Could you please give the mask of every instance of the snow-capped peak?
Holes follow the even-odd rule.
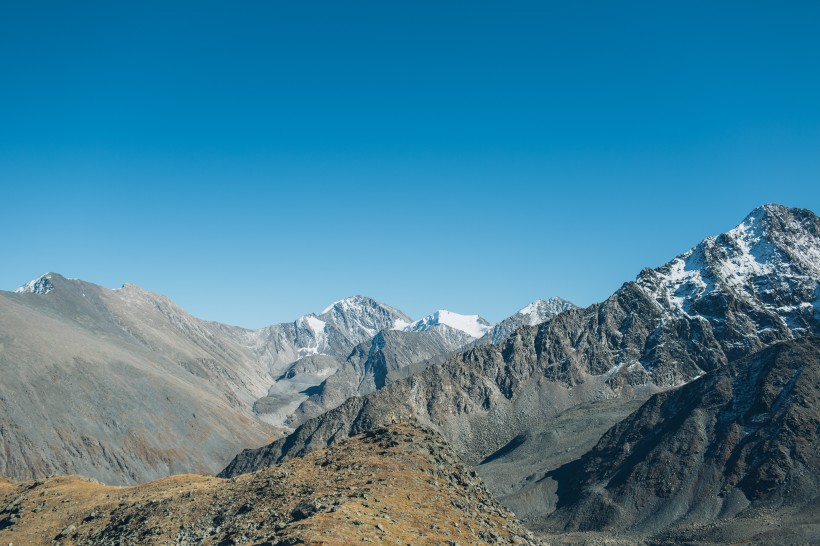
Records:
[[[53,290],[54,286],[51,281],[52,273],[47,273],[35,279],[30,281],[16,289],[15,290],[16,293],[29,293],[41,295],[47,294]]]
[[[366,296],[356,295],[335,302],[323,310],[319,317],[344,333],[347,338],[356,343],[363,341],[373,336],[384,328],[395,328],[400,325],[405,326],[411,323],[412,319],[400,311]]]
[[[541,323],[564,311],[575,307],[574,304],[559,297],[554,297],[547,300],[540,299],[536,300],[518,311],[518,314],[527,318],[527,324],[533,326]]]
[[[478,315],[463,315],[446,310],[439,310],[434,313],[423,318],[403,328],[404,331],[424,331],[439,325],[444,325],[461,331],[474,338],[480,338],[489,331],[492,327],[487,321]]]
[[[355,295],[334,302],[328,306],[322,311],[321,315],[327,314],[335,309],[339,311],[347,312],[354,311],[352,312],[360,311],[363,309],[379,305],[376,301],[368,297],[359,295]]]
[[[721,235],[709,237],[690,250],[655,270],[646,269],[638,276],[637,283],[651,295],[662,307],[667,307],[673,312],[688,316],[701,315],[705,301],[715,300],[715,294],[727,292],[753,306],[759,306],[780,316],[784,324],[791,328],[805,323],[805,315],[815,312],[801,305],[817,291],[820,280],[820,242],[817,217],[809,211],[770,204],[755,209],[736,227]]]

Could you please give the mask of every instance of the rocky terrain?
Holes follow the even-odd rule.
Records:
[[[682,384],[777,341],[820,333],[820,311],[815,300],[820,284],[820,220],[810,211],[768,205],[754,211],[737,229],[710,239],[656,270],[644,270],[635,282],[629,282],[604,302],[585,309],[570,309],[538,327],[522,326],[503,344],[475,348],[413,376],[391,384],[361,400],[351,400],[318,419],[307,422],[290,437],[265,450],[286,456],[326,445],[329,440],[362,431],[391,411],[410,411],[441,428],[458,449],[471,460],[481,460],[545,417],[553,417],[571,406],[597,399],[637,395]]]
[[[613,531],[680,539],[697,533],[701,540],[720,542],[728,539],[773,542],[783,535],[797,542],[820,538],[820,455],[818,437],[820,430],[820,338],[813,337],[776,344],[677,389],[653,396],[640,409],[608,431],[591,451],[558,469],[551,474],[558,482],[558,509],[542,528],[547,532],[572,531]],[[743,527],[733,517],[745,522]]]
[[[558,503],[558,483],[553,473],[556,469],[581,457],[594,447],[604,433],[639,408],[646,399],[642,397],[620,397],[579,404],[563,412],[539,426],[517,436],[505,446],[485,458],[474,468],[496,497],[513,512],[531,529],[542,529],[545,520],[555,509]]]
[[[268,375],[263,387],[268,391],[256,400],[252,406],[255,415],[272,425],[281,426],[290,420],[299,404],[308,398],[310,390],[343,368],[344,362],[354,347],[373,338],[379,331],[396,327],[401,328],[411,323],[411,319],[400,311],[365,296],[354,296],[333,303],[320,314],[307,314],[290,323],[277,324],[258,330],[246,330],[228,326],[220,325],[226,337],[252,350],[260,367],[266,368]]]
[[[367,438],[402,435],[443,448],[435,429],[505,505],[549,542],[603,544],[721,542],[732,540],[811,542],[818,537],[817,368],[820,327],[820,220],[810,211],[766,204],[729,232],[706,240],[661,267],[644,270],[603,302],[581,310],[562,300],[533,304],[494,328],[479,317],[440,311],[417,322],[369,298],[353,297],[287,324],[252,331],[193,319],[163,297],[129,286],[113,291],[51,274],[27,284],[19,294],[0,292],[0,440],[0,471],[18,478],[80,471],[113,483],[129,483],[181,471],[213,472],[229,449],[246,446],[216,478],[179,477],[126,491],[210,491],[201,507],[181,494],[166,506],[134,500],[82,522],[56,520],[46,533],[63,540],[97,545],[118,533],[137,544],[150,538],[137,529],[147,528],[169,542],[254,543],[334,540],[328,527],[312,527],[294,515],[321,488],[322,514],[335,514],[330,479],[311,466],[317,485],[277,475],[263,495],[282,502],[269,509],[274,528],[252,514],[250,484],[257,478],[321,459],[328,468],[352,445],[378,451]],[[405,527],[375,527],[382,535],[343,535],[346,539],[419,544],[431,536],[398,515],[410,509],[394,494],[389,518]],[[8,483],[14,494],[0,520],[9,533],[21,530],[25,485]],[[528,538],[517,532],[488,534],[488,528],[447,541],[475,543]],[[77,491],[101,486],[71,477],[46,482]],[[164,523],[180,503],[197,523]],[[397,417],[420,424],[422,437],[414,425],[382,428]],[[474,517],[478,512],[457,498],[451,505]],[[359,516],[353,528],[372,531]],[[429,509],[418,496],[419,514]],[[277,539],[259,538],[274,529]],[[237,497],[251,508],[235,507]],[[319,534],[288,534],[311,529]]]
[[[737,228],[717,237],[712,237],[656,270],[643,270],[636,281],[625,284],[607,300],[586,309],[570,309],[539,326],[522,326],[503,344],[477,347],[360,398],[350,399],[337,408],[304,423],[288,436],[265,447],[241,452],[220,475],[234,476],[324,448],[350,435],[366,431],[393,413],[411,414],[436,427],[470,464],[479,464],[497,451],[496,465],[516,455],[516,442],[524,435],[532,452],[552,449],[549,445],[551,422],[574,408],[593,408],[595,402],[633,398],[638,402],[656,392],[682,385],[774,343],[820,333],[820,314],[817,297],[820,284],[820,221],[811,211],[768,205],[752,212]],[[628,406],[612,410],[594,409],[603,418],[595,425],[601,433],[627,415]],[[540,464],[531,458],[530,475],[539,478],[554,470],[561,458],[550,457]],[[499,494],[520,498],[529,483],[518,478],[520,489],[499,488]],[[576,444],[565,447],[580,456],[579,446],[591,447],[596,439],[584,434]],[[545,502],[543,511],[529,515],[535,519],[548,515],[555,503]]]
[[[77,476],[22,482],[0,482],[0,540],[3,544],[130,545],[157,544],[200,545],[269,545],[374,543],[411,545],[474,544],[537,544],[531,534],[491,496],[475,473],[468,469],[435,431],[408,422],[377,428],[301,459],[230,480],[203,476],[180,475],[133,487],[111,487]]]
[[[442,324],[422,331],[383,330],[371,339],[356,346],[337,372],[323,380],[317,385],[303,391],[308,396],[292,413],[286,424],[296,427],[309,418],[317,416],[338,406],[351,397],[364,396],[396,380],[416,373],[431,365],[441,363],[475,338],[464,332]],[[299,360],[292,368],[301,368],[303,361]]]

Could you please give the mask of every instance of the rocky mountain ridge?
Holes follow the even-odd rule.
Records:
[[[445,358],[476,338],[442,323],[418,332],[401,332],[413,320],[396,309],[360,295],[334,302],[320,314],[307,314],[292,322],[251,330],[194,318],[169,299],[129,283],[115,290],[50,272],[11,292],[0,291],[0,402],[0,474],[17,478],[40,477],[52,474],[81,473],[115,484],[133,483],[185,471],[216,472],[242,447],[265,444],[305,419],[343,402],[347,396],[367,394],[398,377]]]
[[[502,544],[533,545],[539,542],[493,497],[436,432],[409,422],[378,428],[340,443],[330,450],[232,480],[190,475],[174,476],[146,484],[124,488],[106,486],[75,476],[25,482],[0,482],[0,541],[16,544],[113,545],[170,544],[186,545],[271,544],[316,544],[343,545],[365,542],[429,545],[452,544]]]

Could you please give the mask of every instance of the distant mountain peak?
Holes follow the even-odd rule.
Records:
[[[51,280],[55,277],[60,277],[56,274],[50,272],[30,281],[16,289],[14,292],[19,293],[28,293],[41,295],[45,295],[54,290],[54,285]]]
[[[321,315],[327,314],[335,309],[339,311],[357,310],[362,308],[369,307],[382,306],[384,305],[369,297],[360,295],[354,295],[335,301],[324,309],[321,313]]]
[[[566,310],[577,307],[574,304],[560,297],[555,296],[546,300],[542,299],[536,300],[519,310],[518,314],[529,318],[528,325],[533,326],[541,323]]]
[[[441,309],[405,327],[404,331],[424,331],[439,325],[444,325],[466,333],[474,338],[479,338],[486,334],[493,326],[478,315],[464,315]]]
[[[324,321],[333,323],[338,326],[345,325],[359,329],[371,337],[384,328],[403,326],[411,323],[412,319],[399,310],[366,296],[355,295],[334,302],[323,310],[318,316]]]
[[[557,315],[567,310],[577,308],[576,305],[560,297],[552,297],[546,300],[542,299],[536,300],[521,309],[513,315],[497,323],[487,335],[485,340],[493,344],[498,344],[505,340],[519,328],[523,326],[535,326],[551,320]]]

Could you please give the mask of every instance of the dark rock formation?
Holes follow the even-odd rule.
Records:
[[[552,473],[558,481],[559,508],[550,518],[546,529],[554,531],[624,531],[652,533],[689,523],[701,524],[727,519],[745,512],[812,506],[820,497],[820,455],[817,448],[820,429],[820,338],[814,337],[775,344],[675,390],[653,396],[638,411],[608,431],[588,454]]]

